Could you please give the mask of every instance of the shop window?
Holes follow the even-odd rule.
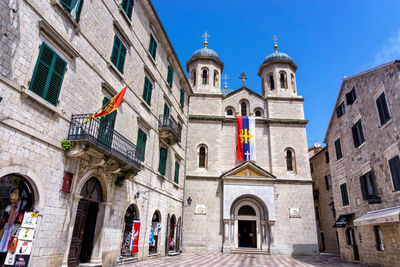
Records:
[[[121,251],[121,257],[127,257],[134,256],[138,251],[138,246],[140,227],[139,215],[137,209],[137,207],[133,204],[131,204],[126,211],[124,218],[124,223],[125,223],[123,235],[123,239]]]
[[[158,249],[159,243],[159,237],[161,234],[161,216],[159,210],[155,211],[152,217],[152,221],[150,229],[149,244],[149,254],[154,254],[158,253],[159,247]]]
[[[378,225],[376,226],[374,226],[375,237],[377,250],[382,251],[384,251],[384,247],[382,231],[380,226]]]
[[[16,248],[18,238],[12,236],[12,233],[18,231],[22,226],[24,216],[28,217],[28,212],[34,210],[35,197],[33,189],[29,182],[24,178],[20,176],[12,174],[0,178],[0,248],[0,252],[7,252],[7,249],[14,244]],[[4,257],[0,256],[0,265],[3,266]],[[28,237],[33,239],[33,230],[32,232],[32,236]]]

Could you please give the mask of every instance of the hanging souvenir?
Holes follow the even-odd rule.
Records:
[[[32,241],[33,239],[34,231],[35,231],[34,229],[26,228],[20,228],[19,234],[18,237],[19,240],[27,240]]]
[[[28,228],[35,228],[36,226],[37,221],[38,217],[38,213],[36,212],[25,212],[21,227]]]
[[[24,267],[28,266],[29,261],[30,257],[30,255],[19,255],[17,254],[15,258],[15,262],[13,266],[16,267]]]
[[[7,248],[8,251],[12,251],[13,252],[17,250],[17,248],[18,238],[16,237],[11,237]]]
[[[4,262],[4,265],[13,265],[15,261],[16,256],[15,252],[8,251]]]
[[[24,255],[30,255],[32,247],[32,241],[19,240],[18,243],[17,250],[16,248],[16,253]]]

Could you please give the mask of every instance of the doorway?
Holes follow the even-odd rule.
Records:
[[[70,248],[68,259],[68,266],[73,267],[77,266],[81,263],[85,263],[90,262],[92,252],[94,245],[96,224],[97,222],[97,217],[99,209],[99,205],[102,200],[102,189],[100,183],[96,178],[92,177],[86,182],[81,191],[82,199],[79,201],[75,221]]]
[[[238,222],[238,233],[239,247],[256,248],[257,248],[256,227],[256,221],[240,220]]]

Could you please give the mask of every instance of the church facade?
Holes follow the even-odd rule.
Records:
[[[297,67],[288,55],[278,51],[275,44],[275,52],[267,56],[259,68],[258,74],[261,78],[262,95],[258,94],[246,87],[244,74],[242,87],[227,94],[221,94],[221,77],[224,65],[215,51],[208,48],[205,41],[205,47],[197,50],[186,64],[194,94],[190,99],[189,123],[188,130],[186,186],[185,198],[189,199],[184,211],[183,248],[188,251],[218,251],[236,253],[250,253],[312,255],[317,253],[318,247],[312,189],[312,181],[309,165],[304,114],[303,109],[303,98],[297,93],[295,74]],[[252,160],[245,154],[242,160],[237,160],[236,153],[237,137],[237,115],[255,119],[255,132],[250,133],[249,141],[255,143],[256,157]]]

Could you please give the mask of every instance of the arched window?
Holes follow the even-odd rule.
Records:
[[[196,85],[196,71],[194,68],[191,73],[191,82],[192,86]]]
[[[213,86],[217,88],[218,88],[218,85],[219,77],[218,73],[215,69],[214,73]]]
[[[241,105],[241,116],[247,116],[247,106],[245,102],[242,102]]]
[[[293,150],[289,148],[287,149],[286,150],[286,159],[287,171],[290,172],[295,172],[296,167],[295,160],[295,155]]]
[[[238,211],[238,215],[241,216],[256,216],[256,212],[255,211],[252,207],[248,205],[245,205],[241,207]]]
[[[258,117],[262,117],[261,111],[260,110],[256,110],[255,112],[255,116]]]
[[[139,220],[139,215],[136,206],[133,204],[131,204],[126,211],[124,218],[125,228],[124,226],[123,241],[121,251],[121,255],[122,257],[126,257],[133,256],[135,252],[132,253],[131,242],[132,244],[132,237],[134,238],[138,238],[138,232],[136,233],[137,232],[132,233],[132,231],[134,231],[138,229],[138,228],[135,229],[134,225],[135,223],[139,223],[138,218]],[[137,244],[138,240],[134,240],[133,244]]]
[[[161,223],[160,225],[161,220],[161,216],[159,210],[155,211],[152,217],[151,227],[150,228],[149,247],[149,254],[154,254],[158,253],[158,246],[159,240],[158,240],[159,235],[161,235],[160,231],[161,229]]]
[[[201,145],[199,146],[198,155],[198,167],[201,168],[207,168],[207,146],[205,145]]]
[[[296,90],[295,79],[293,74],[291,74],[291,85],[293,93],[296,93]]]
[[[202,71],[202,83],[203,85],[207,85],[208,83],[208,70],[207,68],[203,68]]]
[[[232,109],[228,109],[227,112],[227,116],[233,116],[233,112]]]
[[[282,71],[281,73],[280,71],[280,82],[281,88],[287,88],[287,82],[286,73]]]
[[[270,73],[269,76],[269,86],[270,90],[274,90],[275,88],[274,79],[272,73]]]

